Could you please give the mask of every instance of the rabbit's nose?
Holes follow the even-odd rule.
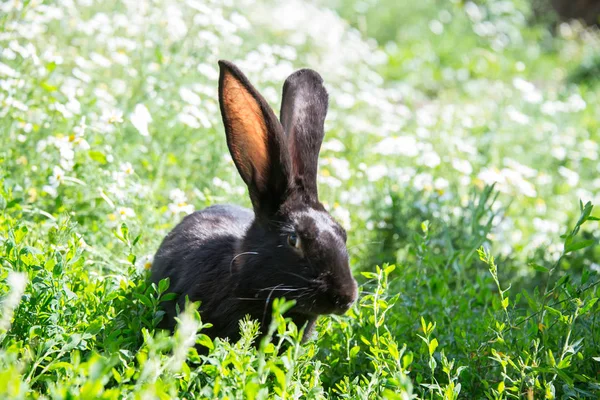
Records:
[[[352,281],[342,286],[336,290],[331,291],[330,298],[335,307],[334,313],[340,315],[345,313],[353,304],[356,300],[357,296],[357,283],[353,278]]]

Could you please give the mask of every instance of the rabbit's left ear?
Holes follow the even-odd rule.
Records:
[[[290,183],[290,163],[284,134],[281,125],[270,106],[235,65],[222,59],[219,63],[220,68],[219,91],[219,101],[226,133],[228,147],[234,162],[243,180],[247,184],[255,212],[260,217],[270,218],[276,212],[286,199]]]
[[[324,122],[328,107],[328,94],[323,85],[323,80],[317,72],[309,69],[303,69],[294,73],[287,78],[283,87],[283,94],[280,117],[287,139],[292,168],[292,175],[296,185],[300,187],[309,200],[318,202],[317,181],[318,158],[324,135]]]

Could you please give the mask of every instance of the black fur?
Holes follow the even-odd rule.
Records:
[[[328,107],[328,95],[323,85],[323,80],[317,72],[309,69],[301,69],[288,77],[284,83],[280,115],[281,123],[288,139],[288,147],[293,163],[293,174],[296,179],[296,184],[303,189],[305,195],[314,201],[318,201],[317,186],[317,175],[318,157],[324,136],[324,123]]]
[[[244,176],[241,168],[236,164],[249,189],[255,212],[234,205],[216,205],[189,215],[166,236],[154,257],[151,281],[156,282],[170,277],[170,291],[178,294],[178,298],[166,306],[163,327],[174,329],[177,303],[182,310],[187,296],[192,301],[201,301],[200,312],[204,321],[214,324],[205,333],[212,337],[239,339],[239,320],[248,315],[260,322],[263,333],[270,322],[272,300],[278,297],[296,300],[296,305],[287,313],[298,326],[306,326],[305,338],[309,335],[318,315],[346,312],[356,299],[358,288],[349,268],[345,231],[325,210],[318,201],[316,179],[318,155],[323,136],[323,123],[327,109],[327,94],[317,73],[310,70],[301,70],[290,76],[284,86],[281,115],[283,128],[266,102],[233,64],[221,61],[221,87],[224,73],[232,73],[259,104],[269,135],[268,143],[269,169],[266,189],[260,189],[253,176]],[[239,137],[240,131],[233,135],[220,89],[220,102],[230,151],[232,138]],[[293,247],[290,235],[297,237],[298,247]]]

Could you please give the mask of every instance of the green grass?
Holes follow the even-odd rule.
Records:
[[[528,1],[424,1],[252,2],[165,1],[46,2],[33,1],[0,3],[0,398],[104,399],[137,398],[356,398],[421,399],[596,398],[600,395],[600,329],[598,296],[600,261],[598,222],[592,204],[600,204],[600,91],[594,71],[600,37],[576,24],[558,26],[554,34],[532,19]],[[299,345],[300,329],[284,320],[288,302],[276,302],[270,337],[254,348],[257,322],[242,321],[240,342],[210,341],[192,304],[185,312],[174,337],[156,329],[167,287],[146,282],[153,255],[165,234],[189,211],[225,201],[249,206],[245,188],[228,155],[216,97],[218,58],[234,60],[277,110],[282,82],[293,69],[309,66],[323,75],[331,100],[320,164],[320,199],[348,230],[351,262],[360,286],[359,302],[344,316],[321,317],[314,339]],[[199,356],[193,342],[208,350]]]

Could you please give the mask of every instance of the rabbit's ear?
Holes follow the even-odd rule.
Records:
[[[324,122],[328,107],[328,94],[323,85],[323,80],[317,72],[309,69],[302,69],[289,76],[284,83],[280,119],[287,137],[292,169],[292,175],[296,184],[303,189],[304,193],[311,201],[318,201],[317,184],[318,155],[324,136]]]
[[[226,61],[219,61],[220,70],[219,87],[219,101],[226,134],[228,147],[238,170],[242,178],[249,188],[250,196],[256,213],[269,215],[277,211],[287,195],[290,183],[290,162],[282,127],[270,106],[235,65]]]

